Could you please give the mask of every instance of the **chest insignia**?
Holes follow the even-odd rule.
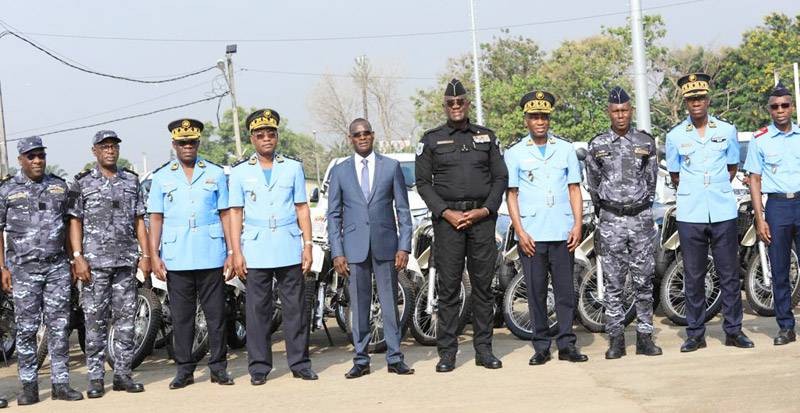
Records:
[[[62,187],[57,185],[50,185],[49,187],[48,185],[47,191],[54,194],[61,194],[65,193],[65,188]]]
[[[473,136],[473,142],[476,143],[489,143],[490,139],[489,135],[483,134],[479,135],[477,135]]]

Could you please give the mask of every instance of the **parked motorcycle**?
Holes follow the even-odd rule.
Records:
[[[0,355],[3,359],[3,362],[8,366],[8,361],[12,356],[15,350],[16,328],[14,317],[14,308],[13,299],[10,294],[0,291]]]

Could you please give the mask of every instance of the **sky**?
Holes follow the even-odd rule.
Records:
[[[315,119],[315,108],[326,103],[315,101],[313,91],[320,81],[319,73],[348,74],[357,56],[366,55],[375,66],[386,67],[407,78],[399,84],[401,95],[410,96],[418,89],[438,86],[436,80],[445,70],[447,58],[471,52],[469,0],[409,0],[398,2],[366,0],[282,1],[139,0],[134,2],[2,0],[0,20],[36,43],[72,61],[99,72],[142,79],[160,79],[216,65],[230,42],[239,45],[234,61],[235,73],[238,105],[245,107],[267,107],[275,109],[292,130],[309,134],[321,126]],[[179,81],[152,85],[104,78],[74,70],[13,37],[0,37],[0,74],[6,131],[9,140],[152,111],[211,97],[226,89],[217,69]],[[485,42],[500,34],[498,27],[511,27],[511,34],[533,38],[547,51],[563,42],[598,34],[603,27],[625,25],[630,2],[622,0],[576,0],[557,2],[506,0],[475,0],[477,21],[479,42]],[[666,24],[665,46],[680,47],[689,44],[708,47],[736,46],[743,32],[761,24],[764,16],[774,11],[796,16],[800,11],[797,0],[750,1],[746,0],[641,0],[644,14],[661,14]],[[166,124],[183,116],[208,121],[217,119],[217,99],[192,106],[82,130],[43,136],[48,149],[48,161],[73,174],[91,160],[91,138],[98,129],[113,129],[122,137],[121,154],[142,169],[145,155],[150,170],[168,160],[171,139]],[[9,164],[16,165],[16,142],[9,141]],[[384,38],[374,36],[417,33],[421,35]],[[230,108],[230,98],[222,99],[222,110]]]

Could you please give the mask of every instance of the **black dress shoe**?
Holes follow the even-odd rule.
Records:
[[[250,380],[251,384],[251,385],[258,386],[265,384],[267,380],[267,375],[265,374],[258,374],[258,373],[252,375]]]
[[[38,382],[24,382],[22,385],[22,391],[17,399],[19,406],[25,405],[29,405],[37,403],[40,401],[39,397]]]
[[[502,368],[502,362],[495,356],[490,352],[486,353],[482,353],[476,354],[475,361],[476,366],[480,366],[484,367],[488,369],[498,369]]]
[[[731,335],[726,334],[726,338],[725,343],[726,346],[734,346],[740,348],[753,348],[754,344],[744,333],[740,332],[739,333]]]
[[[234,385],[234,381],[228,372],[224,370],[218,371],[210,371],[210,379],[211,383],[216,383],[222,385]]]
[[[535,352],[533,356],[529,359],[529,365],[542,365],[551,360],[551,355],[550,351],[543,351],[541,352]]]
[[[455,369],[455,355],[449,353],[445,353],[440,356],[440,359],[435,368],[436,372],[443,373],[450,372]]]
[[[131,377],[114,376],[113,380],[112,389],[114,391],[125,391],[129,393],[138,393],[144,391],[144,385],[141,383],[134,382]]]
[[[778,334],[774,340],[774,345],[784,345],[796,341],[796,334],[794,330],[780,330]]]
[[[194,383],[193,375],[177,375],[172,381],[169,385],[169,389],[180,389],[185,387]]]
[[[56,383],[52,385],[51,399],[56,400],[76,401],[84,399],[82,393],[77,391],[72,388],[66,383]]]
[[[588,360],[588,356],[581,354],[575,346],[572,345],[559,350],[558,356],[559,360],[565,360],[571,362],[585,362]]]
[[[345,375],[345,379],[352,379],[361,377],[370,374],[370,366],[362,364],[355,364],[355,362],[353,366]]]
[[[706,343],[705,338],[701,336],[702,337],[688,337],[681,346],[680,351],[684,353],[689,352],[693,352],[699,349],[706,347]]]
[[[318,375],[310,368],[306,368],[296,371],[292,371],[293,377],[296,378],[300,378],[304,380],[316,380],[318,379]]]
[[[406,365],[403,361],[395,363],[388,364],[388,373],[394,373],[400,375],[410,375],[414,374],[415,370]]]
[[[91,399],[103,397],[105,393],[104,384],[104,380],[100,379],[96,379],[94,380],[90,380],[87,391],[87,397]]]

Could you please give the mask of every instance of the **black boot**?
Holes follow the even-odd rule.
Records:
[[[40,402],[39,395],[38,382],[23,382],[22,387],[22,391],[17,400],[19,405],[29,405]]]
[[[68,383],[54,383],[52,386],[51,399],[56,400],[76,401],[84,399],[82,393],[77,391],[70,387]]]
[[[625,342],[624,334],[618,334],[620,335],[610,336],[609,347],[605,355],[605,359],[618,359],[625,355],[626,355]]]
[[[655,344],[652,338],[652,333],[645,333],[637,332],[636,354],[641,354],[649,356],[653,356],[662,355],[662,349]]]
[[[87,397],[91,399],[92,398],[99,398],[104,396],[105,392],[104,383],[104,379],[89,380],[89,385],[87,391]]]
[[[124,377],[115,375],[113,379],[113,385],[112,389],[115,391],[125,391],[129,393],[136,393],[144,391],[144,387],[142,383],[138,383],[133,381],[133,379],[129,376]]]

